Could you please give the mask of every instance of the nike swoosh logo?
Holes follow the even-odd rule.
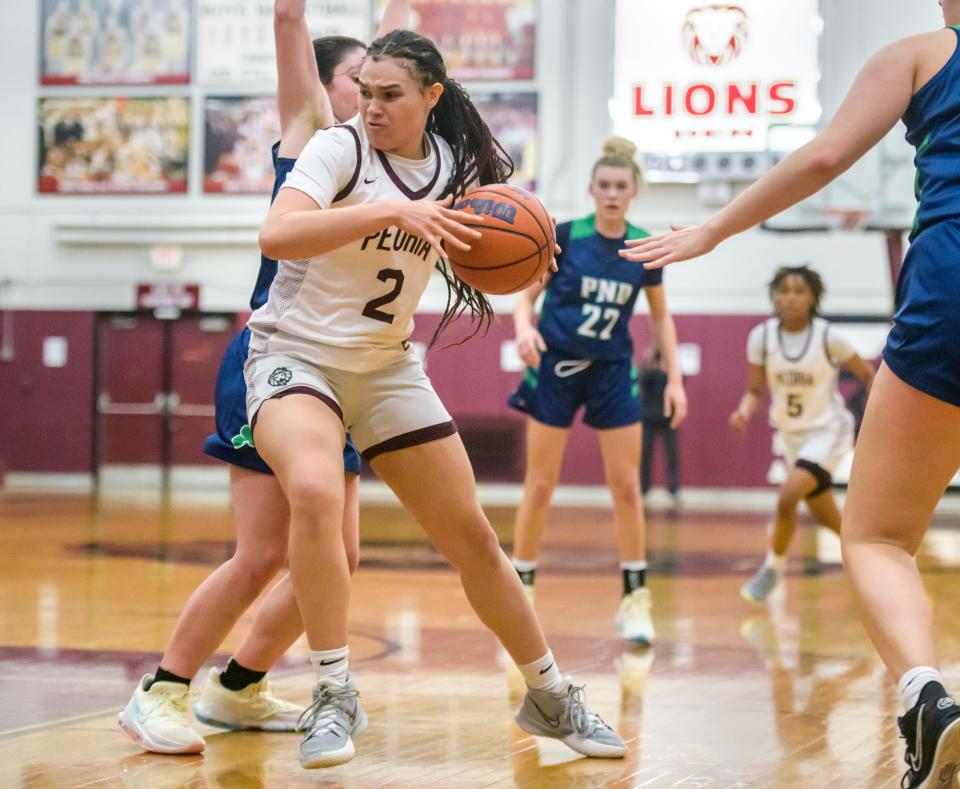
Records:
[[[366,177],[364,180],[364,184],[370,184],[374,183],[377,179],[376,177],[368,179]]]
[[[551,669],[553,668],[554,664],[555,663],[551,663],[549,666],[539,671],[539,674],[542,675],[546,673]]]
[[[331,660],[321,660],[319,665],[324,666],[331,665],[343,661],[345,658],[342,657],[337,659]]]
[[[919,772],[923,763],[922,717],[925,707],[921,706],[918,716],[916,730],[917,732],[915,745],[916,759],[912,753],[910,756],[910,765],[914,772]]]
[[[532,698],[530,700],[533,705],[538,711],[545,721],[549,723],[552,727],[557,728],[560,726],[560,718],[559,714],[556,718],[552,718],[547,715]]]

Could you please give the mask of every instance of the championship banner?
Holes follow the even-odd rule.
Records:
[[[80,194],[141,194],[182,193],[187,191],[187,153],[190,107],[188,99],[179,97],[152,98],[100,97],[76,97],[72,98],[41,98],[39,108],[39,121],[41,137],[38,189],[39,193]]]
[[[534,78],[534,69],[537,5],[535,0],[412,0],[412,28],[435,42],[443,56],[450,76],[459,81],[496,80],[529,80]],[[376,0],[377,19],[381,18],[387,0]]]
[[[204,193],[240,193],[271,194],[275,179],[275,172],[270,153],[272,144],[281,137],[275,96],[263,97],[206,97],[204,105]]]
[[[172,84],[189,82],[190,56],[191,4],[189,0],[42,0],[41,82],[45,85],[104,84]]]
[[[767,129],[772,125],[815,125],[820,118],[818,45],[822,27],[817,0],[791,0],[785,3],[768,0],[741,0],[737,4],[697,2],[693,0],[618,0],[616,13],[615,88],[612,110],[615,132],[633,140],[641,152],[658,153],[761,151],[767,148]]]
[[[268,0],[197,0],[197,81],[210,87],[236,84],[274,84],[276,77],[273,19],[273,3]],[[352,37],[367,43],[371,35],[370,0],[307,0],[307,21],[311,36],[340,35]]]

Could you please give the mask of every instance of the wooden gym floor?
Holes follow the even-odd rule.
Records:
[[[895,732],[896,698],[857,621],[844,577],[835,563],[802,561],[800,543],[785,595],[767,607],[741,602],[737,591],[761,554],[766,516],[686,513],[675,519],[655,513],[650,520],[651,579],[659,641],[652,651],[635,650],[618,639],[612,620],[619,592],[611,517],[606,509],[557,510],[538,578],[537,607],[561,668],[587,684],[588,702],[629,740],[629,756],[623,761],[584,760],[557,742],[531,739],[513,725],[516,683],[495,642],[470,611],[456,577],[430,548],[405,538],[411,526],[403,512],[385,506],[363,509],[364,559],[356,577],[350,623],[353,671],[371,721],[351,764],[327,770],[302,771],[296,760],[297,734],[221,733],[202,727],[208,743],[205,755],[174,757],[141,753],[116,727],[116,714],[143,673],[154,670],[180,608],[193,588],[230,551],[231,520],[225,507],[0,492],[0,787],[239,787],[441,787],[451,789],[601,787],[897,787],[903,754]],[[942,516],[921,558],[934,604],[947,677],[959,687],[960,518]],[[311,686],[304,645],[297,644],[272,676],[281,695],[303,702]],[[508,533],[512,510],[500,507],[489,512],[502,535]],[[223,663],[237,637],[235,632],[212,663]]]

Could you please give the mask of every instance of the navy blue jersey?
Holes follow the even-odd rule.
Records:
[[[911,240],[927,227],[943,220],[960,217],[960,95],[960,47],[958,47],[945,66],[914,95],[902,120],[908,128],[906,140],[916,148],[915,164],[917,169],[916,182],[917,214],[911,234]],[[954,30],[960,37],[960,31],[955,26]]]
[[[893,373],[915,388],[960,408],[960,311],[956,308],[960,300],[960,125],[960,45],[958,41],[958,47],[943,68],[914,95],[903,119],[908,129],[907,140],[916,146],[918,209],[911,240],[897,284],[896,297],[897,307],[883,355],[885,362]],[[953,29],[960,40],[960,30]]]
[[[645,238],[649,233],[628,223],[626,235],[620,238],[608,238],[597,233],[594,214],[587,217],[557,225],[557,239],[562,251],[557,260],[559,271],[553,274],[546,287],[538,328],[548,348],[571,359],[610,361],[628,359],[633,356],[633,345],[629,330],[629,321],[641,288],[662,284],[662,270],[647,271],[641,264],[624,260],[618,254],[626,239]]]
[[[278,266],[277,261],[261,255],[261,263],[253,293],[250,300],[250,310],[255,310],[264,305],[267,301],[271,285],[276,275]],[[271,206],[286,178],[296,163],[296,159],[279,157],[279,140],[272,148],[271,153],[275,171],[275,179],[271,199]]]

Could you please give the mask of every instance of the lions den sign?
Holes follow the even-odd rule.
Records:
[[[775,124],[815,125],[820,118],[818,44],[822,25],[817,0],[743,0],[737,3],[699,3],[688,0],[617,0],[615,94],[612,109],[615,131],[635,141],[641,151],[663,153],[765,150],[768,126]]]

